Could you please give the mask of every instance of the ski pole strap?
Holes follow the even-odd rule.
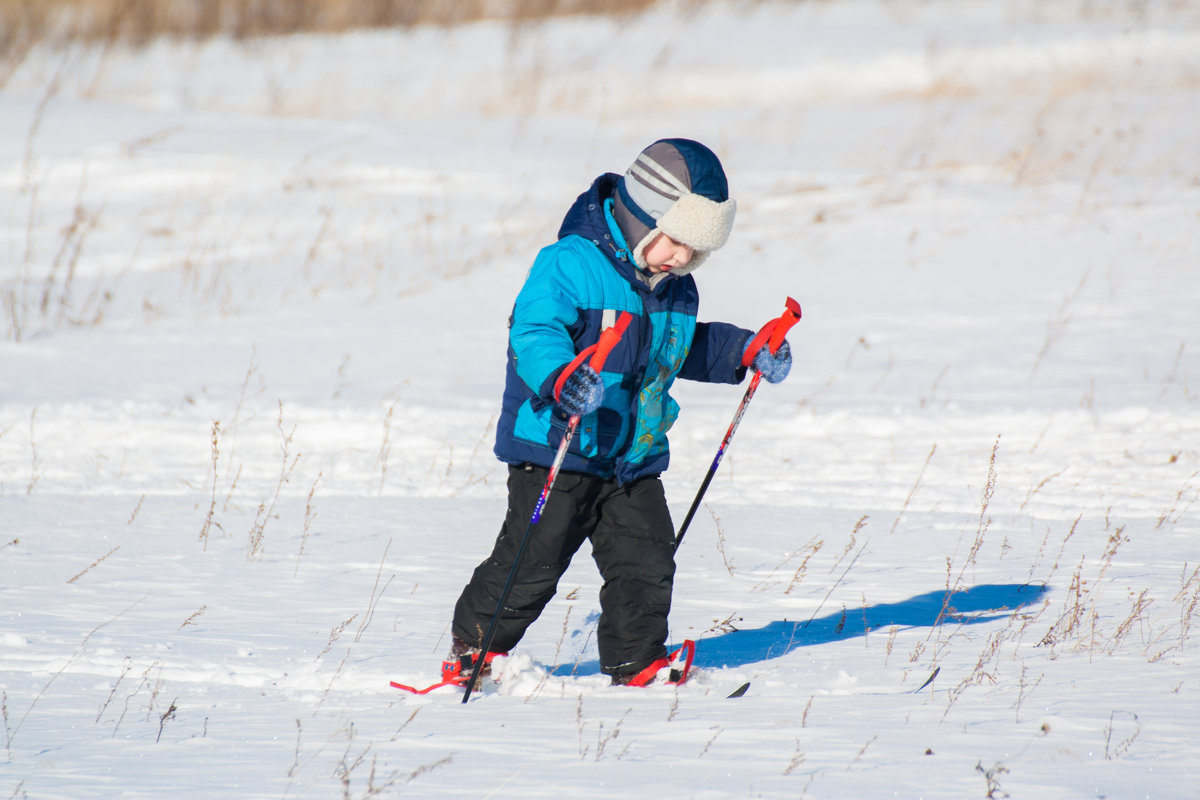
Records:
[[[632,319],[632,313],[623,311],[616,323],[603,331],[596,343],[585,348],[563,369],[555,383],[553,392],[554,400],[559,401],[563,386],[568,378],[584,361],[590,357],[590,365],[595,371],[599,372],[611,351],[620,340]]]
[[[788,296],[785,310],[781,316],[766,323],[751,340],[746,349],[742,361],[742,366],[749,367],[753,362],[754,358],[765,344],[773,355],[784,340],[788,332],[801,318],[801,308],[798,302],[792,298]]]

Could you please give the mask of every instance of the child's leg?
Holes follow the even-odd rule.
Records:
[[[492,651],[507,651],[514,647],[554,595],[560,578],[569,565],[572,557],[596,525],[595,499],[605,482],[589,476],[566,472],[560,473],[538,523],[532,530],[491,646]],[[510,467],[508,485],[509,497],[507,515],[490,556],[477,567],[456,604],[452,629],[454,637],[474,648],[481,646],[512,568],[516,552],[527,529],[548,473],[546,467]]]
[[[665,656],[674,572],[674,531],[661,482],[656,475],[611,490],[602,501],[600,522],[592,536],[593,555],[604,581],[600,594],[602,612],[597,634],[601,666],[603,673],[619,677],[637,673],[654,661]]]

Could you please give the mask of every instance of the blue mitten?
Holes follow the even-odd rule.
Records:
[[[601,404],[604,394],[604,385],[596,371],[588,363],[581,363],[563,383],[558,400],[559,407],[569,415],[586,415],[596,410]]]
[[[789,343],[785,340],[780,345],[776,352],[772,354],[767,346],[763,346],[756,354],[752,363],[753,368],[759,371],[764,379],[771,383],[778,383],[786,378],[791,368],[792,360]]]

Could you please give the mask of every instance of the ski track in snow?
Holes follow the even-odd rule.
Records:
[[[1193,3],[839,3],[660,4],[639,17],[216,42],[35,49],[0,75],[0,565],[0,797],[613,797],[1190,797],[1200,764],[1193,742],[1200,699],[1194,626],[1200,613],[1200,405],[1197,393],[1200,280],[1200,7]],[[646,142],[680,134],[709,142],[724,158],[740,213],[731,243],[699,272],[703,317],[758,327],[794,295],[805,313],[790,337],[796,362],[789,380],[758,392],[680,550],[671,640],[698,639],[695,675],[683,687],[611,688],[596,664],[597,574],[581,552],[544,616],[466,708],[452,688],[416,698],[387,685],[436,681],[453,601],[500,525],[506,475],[491,453],[509,302],[570,201],[601,170],[620,170]],[[744,389],[682,383],[667,495],[681,520]]]

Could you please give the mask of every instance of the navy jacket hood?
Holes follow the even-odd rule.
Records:
[[[620,177],[613,173],[605,173],[595,179],[590,187],[576,199],[565,215],[558,233],[559,240],[570,235],[578,235],[593,242],[603,253],[625,279],[639,291],[650,292],[650,287],[640,278],[628,252],[619,248],[611,233],[603,210],[605,201],[615,195]]]

